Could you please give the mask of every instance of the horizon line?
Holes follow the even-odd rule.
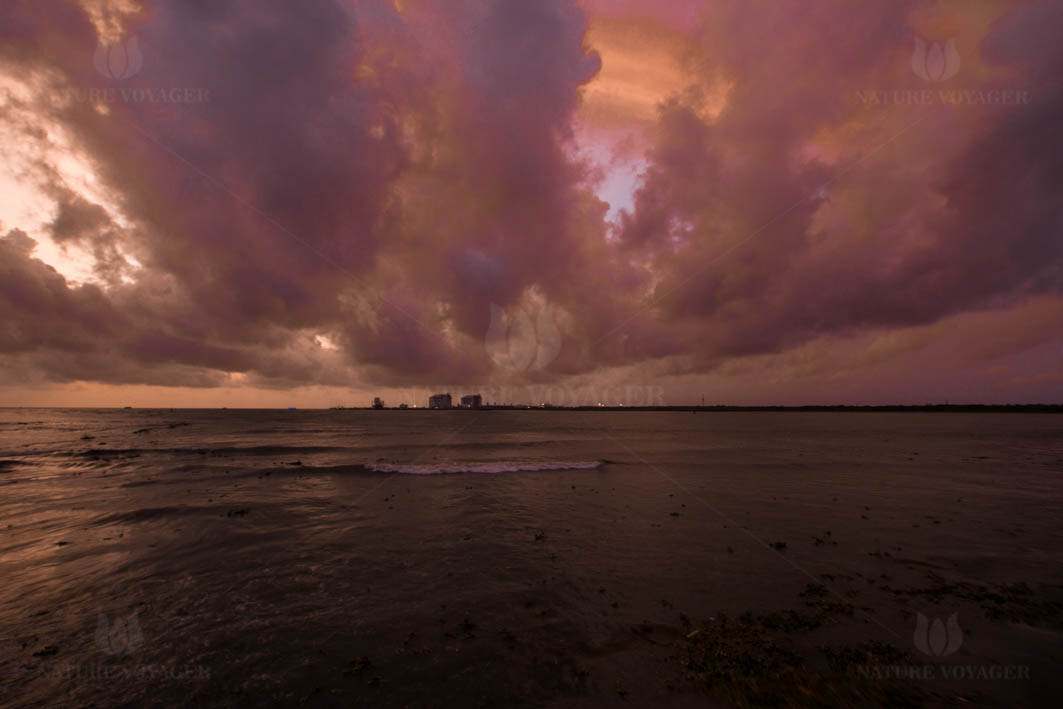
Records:
[[[537,410],[546,411],[785,411],[850,410],[1006,410],[1024,409],[1063,411],[1063,403],[1015,403],[1003,404],[963,403],[926,403],[920,404],[735,404],[615,405],[594,404],[580,405],[522,404],[484,404],[478,407],[453,406],[445,409],[432,409],[427,406],[413,405],[403,408],[392,406],[378,408],[371,406],[280,406],[263,407],[233,406],[188,407],[182,406],[65,406],[1,405],[0,410],[83,410],[198,411],[240,410],[245,411],[413,411],[417,410],[432,411],[461,410],[500,411],[510,410],[515,411]]]

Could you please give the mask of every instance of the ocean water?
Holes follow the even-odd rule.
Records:
[[[694,658],[706,636],[725,643],[747,631],[728,631],[727,618],[773,618],[772,613],[818,614],[815,629],[754,624],[803,658],[784,677],[814,706],[821,676],[834,672],[874,705],[898,673],[929,667],[929,676],[904,680],[905,689],[927,704],[1055,706],[1063,685],[1056,676],[1063,651],[1063,416],[1047,414],[554,412],[530,411],[3,410],[0,417],[0,706],[289,706],[727,706],[746,670],[707,671]],[[897,649],[895,655],[870,652],[868,642]],[[712,667],[722,666],[720,647],[709,646]],[[842,652],[862,660],[832,665]]]

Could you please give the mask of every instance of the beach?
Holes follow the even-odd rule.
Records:
[[[1057,671],[1063,652],[1063,417],[1051,414],[941,413],[145,410],[2,409],[0,415],[0,659],[2,706],[198,706],[1053,706],[1063,690]]]

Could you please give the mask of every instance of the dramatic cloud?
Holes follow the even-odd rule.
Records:
[[[848,383],[825,394],[835,398],[914,395],[920,358],[898,351],[884,360],[867,349],[889,337],[926,351],[971,344],[943,323],[980,324],[1008,373],[1036,366],[1031,379],[990,387],[995,397],[1060,398],[1059,359],[1029,353],[1054,346],[1039,326],[1063,299],[1062,155],[1053,136],[1063,104],[1062,12],[1053,2],[956,3],[728,0],[683,3],[490,0],[216,0],[212,2],[17,0],[0,9],[0,108],[7,165],[4,174],[0,356],[8,389],[68,382],[203,388],[410,387],[446,382],[478,384],[659,382],[677,397],[732,391],[766,368],[783,366],[810,386],[778,384],[781,398],[821,393],[832,377],[794,361],[846,362]],[[954,395],[988,396],[977,362],[950,383]]]

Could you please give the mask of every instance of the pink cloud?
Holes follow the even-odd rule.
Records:
[[[61,169],[42,160],[32,181],[55,201],[56,212],[41,220],[54,242],[78,244],[92,254],[99,283],[75,286],[34,257],[24,232],[12,231],[2,242],[6,275],[0,301],[7,323],[0,355],[46,379],[212,386],[235,371],[283,386],[368,379],[387,384],[482,380],[499,375],[483,345],[493,310],[543,300],[562,313],[563,346],[547,370],[521,376],[550,379],[663,362],[682,374],[713,376],[727,366],[872,331],[908,329],[1057,294],[1063,289],[1059,161],[1054,134],[1063,96],[1057,81],[1063,58],[1053,39],[1063,22],[1050,3],[1022,3],[988,24],[956,10],[961,63],[955,76],[934,86],[910,68],[920,2],[735,2],[654,4],[633,2],[408,2],[366,1],[151,3],[123,20],[142,57],[133,76],[102,76],[93,63],[98,41],[92,20],[73,2],[46,0],[12,5],[0,33],[0,67],[37,90],[26,131],[62,125],[123,214],[121,220],[64,181]],[[651,125],[638,127],[643,176],[613,235],[590,166],[580,162],[575,129],[582,94],[602,69],[602,57],[586,42],[589,22],[601,17],[655,23],[687,37],[676,91],[662,102]],[[1001,90],[1023,91],[1028,100],[1007,105],[978,104],[977,99]],[[730,87],[719,113],[704,110],[705,95],[721,80]],[[180,102],[131,99],[174,88],[199,100]],[[319,332],[341,347],[327,358],[313,342]],[[89,90],[110,90],[103,107],[87,97]],[[931,91],[925,103],[898,100]]]

